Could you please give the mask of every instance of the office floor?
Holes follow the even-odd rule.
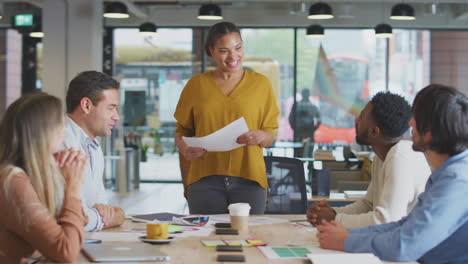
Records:
[[[188,207],[185,199],[183,196],[183,188],[182,184],[141,183],[139,191],[137,190],[123,194],[110,190],[106,190],[108,200],[111,205],[122,207],[127,214],[143,214],[161,212],[167,212],[184,214],[188,214]]]

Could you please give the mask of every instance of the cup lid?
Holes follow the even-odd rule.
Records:
[[[235,215],[242,216],[249,215],[249,210],[250,212],[251,206],[247,203],[233,203],[228,206],[228,208],[230,215]]]

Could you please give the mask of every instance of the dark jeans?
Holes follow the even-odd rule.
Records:
[[[203,178],[196,182],[188,186],[187,197],[190,214],[224,214],[228,213],[228,205],[232,203],[249,203],[251,207],[250,214],[263,214],[266,206],[267,190],[262,188],[257,182],[238,177],[216,175],[212,175]]]

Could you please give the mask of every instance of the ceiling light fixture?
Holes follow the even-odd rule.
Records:
[[[219,20],[223,19],[221,8],[218,5],[214,4],[203,4],[199,9],[199,14],[197,18],[203,20]]]
[[[157,32],[157,27],[154,23],[148,22],[144,22],[146,23],[142,23],[139,27],[139,31],[141,35],[148,36],[152,36],[156,34]]]
[[[381,23],[375,26],[374,31],[375,29],[375,36],[378,38],[388,38],[392,37],[393,33],[392,31],[392,27],[388,24],[384,22]],[[384,1],[386,0],[382,0],[381,9],[382,15],[382,17],[385,21],[385,14]]]
[[[30,37],[37,38],[42,38],[44,37],[44,33],[43,33],[41,24],[35,24],[33,27],[32,31],[29,34]]]
[[[125,4],[118,2],[113,2],[106,4],[105,9],[103,16],[107,18],[111,18],[120,19],[129,18],[129,15],[127,7]]]
[[[332,8],[326,3],[322,2],[318,2],[310,6],[309,11],[308,19],[330,19],[334,17],[332,13]]]
[[[399,3],[401,4],[397,4],[392,7],[390,19],[397,20],[413,20],[415,19],[415,15],[414,9],[411,5],[403,3]]]
[[[324,36],[324,29],[322,26],[318,25],[310,25],[306,30],[306,37],[311,38],[323,38]]]
[[[375,28],[375,31],[376,37],[383,38],[388,38],[392,37],[392,28],[389,24],[383,23],[382,24],[378,24]]]

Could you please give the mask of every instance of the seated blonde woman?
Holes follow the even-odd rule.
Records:
[[[2,214],[0,218],[0,263],[20,263],[37,252],[49,260],[60,262],[71,262],[75,261],[80,251],[83,238],[83,227],[86,222],[83,212],[80,197],[80,189],[82,177],[87,160],[86,156],[80,152],[72,149],[59,151],[63,144],[64,124],[64,116],[62,105],[58,98],[42,93],[37,93],[22,97],[13,103],[7,110],[0,125],[0,210]]]

